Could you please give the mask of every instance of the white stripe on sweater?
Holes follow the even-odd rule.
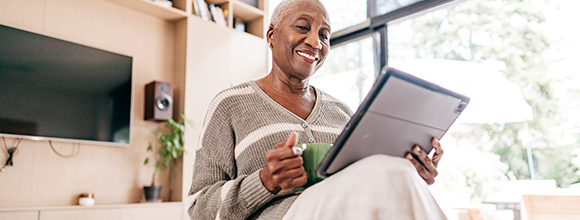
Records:
[[[255,91],[255,90],[249,86],[245,87],[225,90],[219,94],[213,99],[208,108],[205,119],[204,120],[203,128],[199,137],[201,138],[198,141],[198,148],[200,148],[202,144],[203,138],[208,125],[209,125],[210,120],[213,116],[217,107],[218,107],[221,102],[227,98],[240,95],[248,95],[256,92]]]
[[[328,133],[341,134],[342,130],[342,129],[330,127],[323,126],[317,125],[311,125],[310,128],[314,131]]]
[[[193,205],[197,198],[200,194],[203,191],[201,190],[199,191],[194,194],[188,195],[186,199],[188,206],[189,209]]]
[[[232,181],[228,181],[222,186],[221,191],[221,195],[220,195],[222,203],[225,199],[227,194],[233,185],[234,183],[233,179]]]
[[[234,183],[233,179],[232,181],[228,181],[223,185],[221,189],[221,193],[220,198],[221,196],[221,202],[223,202],[227,194],[233,185]],[[189,205],[188,208],[191,207],[196,200],[196,199],[202,191],[203,190],[201,190],[194,194],[188,195],[186,200],[188,205]],[[220,215],[219,210],[218,208],[218,212],[216,216],[216,220],[220,220]]]
[[[252,144],[262,139],[263,138],[276,133],[284,131],[303,131],[303,127],[299,124],[283,123],[279,123],[277,124],[273,124],[259,128],[259,129],[255,130],[246,136],[235,148],[235,158],[237,159],[240,154],[248,147]]]
[[[233,185],[234,183],[233,179],[232,181],[228,181],[222,186],[221,191],[220,198],[221,196],[221,202],[223,203],[225,199],[227,194]],[[221,220],[220,215],[219,209],[218,208],[218,212],[216,216],[216,220]]]

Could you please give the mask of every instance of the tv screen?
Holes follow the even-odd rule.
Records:
[[[63,139],[63,141],[92,141],[96,143],[106,143],[124,145],[129,144],[130,138],[132,83],[132,57],[119,54],[3,25],[0,25],[0,135],[36,139]]]

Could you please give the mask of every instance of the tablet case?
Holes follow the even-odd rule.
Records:
[[[396,69],[386,67],[382,71],[369,93],[337,139],[333,146],[326,155],[316,171],[320,177],[327,177],[341,170],[347,166],[365,157],[376,154],[385,154],[393,156],[403,157],[417,143],[426,153],[432,150],[431,137],[441,139],[445,133],[469,103],[469,98],[412,75]]]

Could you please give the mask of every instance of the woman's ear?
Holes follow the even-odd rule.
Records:
[[[275,30],[276,29],[272,26],[269,26],[268,30],[266,34],[267,40],[268,45],[272,45],[273,41],[273,37]]]

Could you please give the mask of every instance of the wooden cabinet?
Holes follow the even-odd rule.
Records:
[[[74,220],[78,219],[89,220],[101,220],[105,219],[114,220],[119,220],[120,213],[119,209],[108,208],[98,209],[67,209],[45,210],[41,210],[39,216],[39,220]]]
[[[144,220],[156,220],[160,219],[169,220],[182,220],[182,202],[170,202],[168,203],[148,203],[130,204],[108,205],[98,205],[89,207],[77,206],[36,207],[18,208],[13,209],[5,208],[0,209],[0,219],[5,220],[90,220],[131,220],[135,219]]]
[[[0,211],[0,219],[5,220],[38,220],[39,211],[31,210],[29,211],[8,211],[4,212]]]

